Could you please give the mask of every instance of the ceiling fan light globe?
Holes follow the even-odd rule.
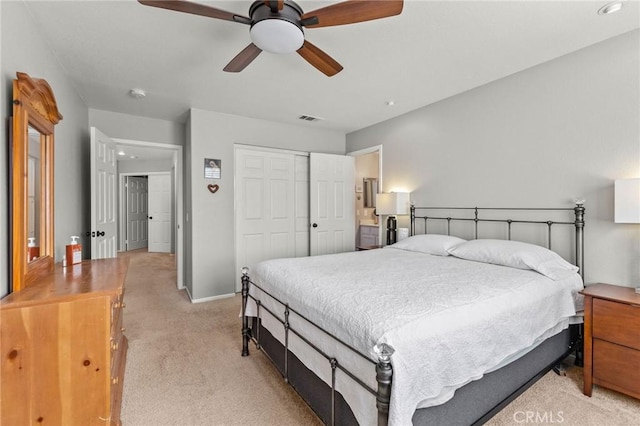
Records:
[[[302,30],[296,25],[283,19],[265,19],[256,23],[251,27],[250,34],[253,43],[262,50],[274,53],[293,53],[302,47],[304,40],[304,35]]]

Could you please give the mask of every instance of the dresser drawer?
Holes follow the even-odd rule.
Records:
[[[593,299],[593,337],[640,350],[640,306],[614,302],[601,299]]]
[[[640,359],[640,351],[598,339],[594,339],[593,344],[593,373],[594,383],[616,390],[621,391],[636,397],[640,397]]]
[[[122,335],[120,348],[119,348],[117,356],[113,359],[110,388],[111,394],[110,400],[111,418],[111,425],[121,425],[120,416],[123,387],[126,358],[128,347],[128,341],[126,336]]]

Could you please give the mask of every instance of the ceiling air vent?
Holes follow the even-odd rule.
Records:
[[[310,122],[313,122],[323,120],[323,118],[315,117],[307,115],[300,115],[298,118],[298,119]]]

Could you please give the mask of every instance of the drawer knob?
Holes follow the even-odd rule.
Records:
[[[126,308],[126,303],[124,302],[122,302],[121,306],[123,307],[121,308]]]
[[[118,344],[117,342],[112,342],[111,347],[113,351],[116,351],[117,350],[119,345]]]
[[[120,378],[116,377],[111,379],[113,380],[111,381],[113,385],[114,385],[118,384],[119,380],[119,379]]]
[[[121,327],[121,332],[125,332],[126,330],[126,328],[125,327]]]

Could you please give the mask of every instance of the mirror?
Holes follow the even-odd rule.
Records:
[[[40,169],[41,164],[40,157],[41,156],[40,149],[41,145],[40,140],[41,134],[31,126],[28,126],[28,136],[27,193],[27,264],[39,257],[40,229],[40,219],[39,215],[40,207],[41,188],[40,181],[41,174]]]
[[[378,187],[377,178],[363,178],[363,196],[364,208],[376,208],[375,201],[375,195],[378,191]]]
[[[53,269],[54,258],[53,179],[54,126],[63,118],[58,110],[54,95],[48,83],[42,79],[35,79],[24,73],[18,73],[13,83],[13,119],[11,149],[11,256],[11,291],[19,291]]]

